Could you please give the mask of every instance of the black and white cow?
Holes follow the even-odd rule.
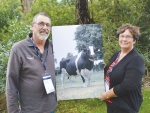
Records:
[[[99,48],[95,48],[92,46],[88,46],[88,47],[82,50],[78,55],[67,58],[63,58],[60,62],[60,70],[62,83],[62,87],[64,87],[64,80],[66,75],[70,80],[70,87],[72,87],[71,80],[71,76],[81,76],[83,82],[83,86],[85,87],[90,86],[90,81],[93,67],[94,63],[95,52],[100,50]],[[89,83],[85,84],[85,78],[89,79],[88,80],[88,82]]]

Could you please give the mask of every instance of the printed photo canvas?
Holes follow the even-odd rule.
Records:
[[[85,24],[83,25],[79,25],[57,26],[53,26],[52,29],[52,39],[53,43],[54,59],[55,66],[56,84],[57,96],[58,100],[68,100],[77,99],[94,98],[98,98],[100,94],[104,91],[104,66],[103,51],[102,32],[102,28],[101,24]]]

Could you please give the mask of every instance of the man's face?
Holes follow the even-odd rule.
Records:
[[[41,15],[39,15],[36,20],[36,22],[32,23],[31,27],[33,32],[33,36],[34,36],[40,39],[41,40],[45,40],[49,37],[50,33],[51,26],[50,19],[48,17]]]

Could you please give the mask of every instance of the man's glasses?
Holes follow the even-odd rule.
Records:
[[[40,22],[39,23],[33,22],[36,24],[40,27],[44,27],[46,24],[46,27],[50,28],[52,26],[48,23]]]

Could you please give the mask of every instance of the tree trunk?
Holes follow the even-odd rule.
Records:
[[[77,15],[76,13],[77,23],[80,24],[87,24],[94,23],[94,20],[90,18],[90,14],[88,8],[88,0],[76,0],[76,7]]]
[[[28,12],[32,4],[35,0],[21,0],[22,8],[22,12],[25,14]]]
[[[149,70],[146,70],[146,76],[150,77],[150,73]]]

